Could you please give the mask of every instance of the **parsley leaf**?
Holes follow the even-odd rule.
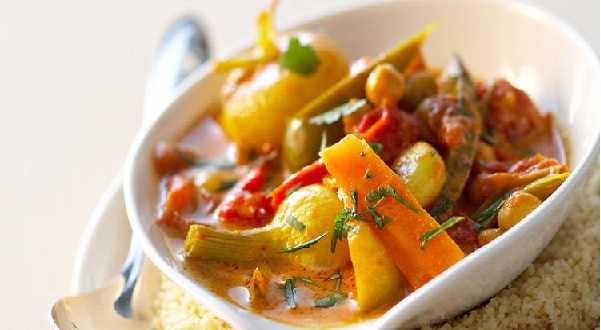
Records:
[[[373,207],[368,207],[366,211],[371,215],[377,228],[381,229],[388,223],[392,221],[393,220],[389,217],[385,215],[383,216],[378,213]]]
[[[283,249],[281,252],[284,253],[290,253],[295,252],[299,250],[308,248],[315,244],[328,234],[328,232],[325,232],[312,239],[292,247]]]
[[[323,288],[323,286],[309,278],[306,277],[296,276],[294,278],[295,281],[299,281],[311,286],[313,286],[317,288]]]
[[[479,224],[478,227],[482,229],[487,228],[490,223],[495,217],[497,213],[504,204],[508,197],[509,197],[509,193],[504,193],[497,198],[488,206],[479,213],[474,216],[475,221]]]
[[[427,232],[420,237],[420,249],[424,249],[427,242],[435,237],[444,231],[452,227],[456,224],[464,220],[465,218],[466,217],[458,216],[454,216],[445,221],[445,222],[438,227],[432,230]]]
[[[361,99],[359,100],[351,100],[328,111],[315,116],[309,119],[309,123],[315,125],[326,125],[331,124],[340,120],[344,116],[351,114],[357,111],[367,104],[367,99]]]
[[[323,297],[319,299],[315,300],[314,306],[320,308],[328,308],[333,306],[337,303],[345,299],[348,295],[347,293],[337,291],[332,294],[328,296]]]
[[[287,50],[279,57],[279,65],[299,74],[306,75],[313,73],[316,70],[319,63],[319,59],[316,52],[312,46],[308,45],[302,45],[298,38],[294,37],[289,40]]]
[[[339,213],[335,216],[332,232],[331,242],[330,249],[331,253],[334,253],[336,248],[337,242],[338,240],[342,240],[348,231],[348,227],[346,223],[351,217],[350,216],[352,212],[351,210],[345,208]]]
[[[297,307],[295,299],[295,285],[294,280],[293,278],[289,278],[285,280],[284,287],[284,293],[286,298],[287,304],[289,308],[293,309]]]
[[[416,213],[419,213],[419,209],[410,203],[406,200],[399,196],[392,186],[388,185],[383,185],[371,191],[367,194],[366,199],[370,205],[376,206],[380,201],[389,196],[399,203]]]
[[[319,299],[315,300],[314,305],[315,307],[322,308],[327,308],[331,307],[335,305],[337,301],[336,302],[336,297],[333,295],[328,295],[330,296],[323,297]]]

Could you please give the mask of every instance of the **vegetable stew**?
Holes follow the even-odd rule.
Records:
[[[272,26],[274,4],[259,15],[257,45],[249,51],[214,63],[215,73],[228,76],[221,93],[221,106],[218,112],[202,118],[180,141],[159,143],[155,148],[155,167],[160,180],[157,222],[172,239],[182,241],[183,267],[208,288],[237,305],[276,320],[303,326],[334,326],[376,317],[472,252],[509,231],[554,192],[569,176],[564,149],[550,113],[540,112],[527,93],[500,77],[487,82],[472,74],[459,56],[452,57],[444,69],[428,66],[420,48],[432,31],[431,26],[379,56],[362,58],[350,65],[333,41],[322,35],[305,32],[278,35]]]

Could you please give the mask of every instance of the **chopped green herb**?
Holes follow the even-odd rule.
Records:
[[[392,221],[392,219],[391,218],[387,216],[383,216],[378,213],[375,208],[371,207],[368,207],[366,211],[371,215],[377,228],[380,229],[384,228],[384,226],[388,223]]]
[[[478,228],[482,229],[486,229],[497,214],[497,213],[503,205],[509,196],[510,193],[504,193],[497,198],[489,205],[480,212],[473,217],[478,224]]]
[[[343,299],[348,297],[348,293],[340,291],[338,291],[334,293],[334,295],[337,299],[339,301]]]
[[[361,99],[359,100],[351,100],[338,106],[333,109],[310,118],[308,123],[315,125],[328,125],[334,123],[338,121],[344,116],[351,114],[357,111],[367,104],[367,99]]]
[[[342,240],[346,235],[348,230],[347,222],[350,218],[351,211],[345,208],[339,213],[335,216],[332,232],[331,242],[330,249],[331,253],[334,253],[336,248],[337,242],[338,240]]]
[[[287,190],[286,191],[286,197],[290,196],[293,193],[299,189],[300,189],[301,185],[300,181],[299,183],[298,183],[291,187]]]
[[[295,252],[299,250],[308,248],[315,244],[328,234],[326,231],[318,236],[312,239],[305,242],[299,244],[290,248],[283,249],[281,252],[284,253],[290,253]]]
[[[456,224],[464,220],[465,218],[466,217],[458,216],[454,216],[445,221],[445,222],[438,227],[432,230],[427,232],[420,237],[420,248],[423,249],[428,241],[432,239],[444,231],[452,227]]]
[[[366,195],[366,200],[367,200],[369,204],[374,205],[378,204],[379,202],[385,198],[390,195],[390,190],[388,185],[383,185],[385,186],[379,186],[378,188],[371,191]]]
[[[353,219],[360,221],[369,221],[362,214],[358,212],[358,192],[355,190],[353,190],[349,193],[353,203],[353,208],[351,209],[345,208],[338,213],[335,218],[334,221],[332,232],[331,244],[330,249],[332,253],[334,253],[337,245],[337,241],[341,240],[345,238],[350,228],[347,224],[348,220]]]
[[[389,196],[399,203],[416,213],[419,213],[419,209],[414,206],[410,203],[398,195],[398,194],[391,185],[383,185],[371,191],[366,195],[366,199],[369,204],[375,207],[380,201]]]
[[[314,306],[320,308],[327,308],[331,307],[335,305],[337,301],[335,296],[334,295],[330,295],[318,299],[314,301]]]
[[[369,143],[370,147],[378,154],[382,154],[381,153],[383,150],[383,145],[379,143]]]
[[[294,279],[295,281],[299,281],[314,287],[319,288],[323,288],[323,286],[309,278],[297,276],[295,276]]]
[[[328,296],[323,297],[319,299],[315,300],[314,306],[320,308],[328,308],[333,306],[337,303],[343,300],[348,297],[348,294],[343,292],[337,291],[332,294]]]
[[[299,221],[298,220],[296,217],[290,214],[290,215],[287,216],[285,221],[288,224],[298,231],[304,231],[306,228],[305,224]]]
[[[233,187],[234,186],[235,186],[238,181],[237,179],[230,179],[228,180],[222,180],[219,185],[219,186],[216,191],[219,192],[223,192],[227,191]]]
[[[284,291],[288,307],[292,309],[296,308],[295,293],[295,285],[294,280],[293,278],[289,278],[285,280],[284,287]]]
[[[367,178],[368,180],[373,178],[373,172],[371,170],[367,169],[364,176],[366,180]]]
[[[299,74],[306,75],[313,73],[319,64],[319,59],[317,53],[311,45],[302,45],[299,39],[294,37],[289,40],[287,50],[279,57],[279,65]]]
[[[338,270],[338,272],[333,274],[329,277],[327,278],[330,280],[334,280],[335,282],[335,289],[337,292],[340,288],[342,280],[342,276],[340,272]]]

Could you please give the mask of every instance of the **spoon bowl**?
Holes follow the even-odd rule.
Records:
[[[569,211],[574,196],[598,152],[599,144],[600,72],[598,58],[577,33],[550,14],[517,2],[496,0],[482,1],[461,0],[449,1],[426,0],[386,2],[346,10],[291,26],[289,30],[307,30],[323,33],[336,40],[350,60],[365,55],[374,55],[389,48],[435,20],[440,25],[425,44],[424,54],[429,65],[442,66],[456,53],[462,56],[472,73],[482,78],[504,77],[530,95],[541,110],[553,112],[558,126],[566,139],[568,150],[568,162],[573,171],[567,181],[534,212],[499,238],[473,253],[407,297],[378,318],[350,325],[346,328],[384,329],[413,327],[438,321],[454,316],[488,299],[521,273],[536,257],[553,237]],[[127,210],[132,228],[142,243],[145,253],[162,272],[217,315],[238,329],[285,329],[293,326],[271,320],[226,301],[196,281],[182,269],[178,255],[155,222],[158,193],[158,181],[152,162],[153,149],[159,141],[175,142],[217,102],[224,77],[211,73],[209,66],[203,66],[184,83],[175,99],[161,115],[144,129],[137,138],[128,161],[124,189]],[[231,54],[244,48],[237,46]]]

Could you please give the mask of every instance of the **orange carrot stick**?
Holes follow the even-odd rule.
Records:
[[[463,258],[464,254],[458,245],[444,231],[429,241],[423,250],[420,246],[420,237],[427,232],[439,227],[438,223],[422,208],[399,177],[379,157],[366,142],[353,135],[348,135],[340,141],[322,152],[322,157],[329,173],[335,177],[336,181],[345,192],[357,191],[359,212],[365,211],[371,204],[366,200],[369,193],[384,187],[392,187],[398,197],[396,200],[389,195],[377,203],[376,209],[378,213],[391,219],[381,230],[372,225],[400,270],[413,288],[417,289],[442,272]],[[410,206],[403,205],[399,200]]]

